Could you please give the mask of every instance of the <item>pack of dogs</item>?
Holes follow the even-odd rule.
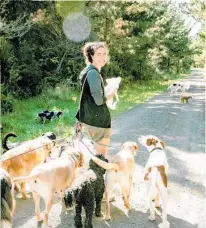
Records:
[[[189,103],[189,99],[190,99],[194,98],[190,95],[186,94],[186,91],[189,90],[190,86],[190,84],[186,83],[188,84],[180,83],[174,83],[172,84],[166,89],[170,91],[170,96],[174,95],[178,95],[177,94],[178,89],[180,92],[180,103]]]
[[[128,141],[124,143],[118,153],[114,155],[108,160],[101,155],[95,155],[87,151],[89,146],[84,148],[73,145],[66,144],[56,147],[56,135],[52,132],[48,132],[34,139],[17,144],[13,147],[7,146],[9,137],[18,137],[15,133],[11,132],[6,134],[2,142],[4,152],[0,158],[1,203],[1,228],[11,228],[16,206],[15,197],[26,199],[31,197],[26,193],[25,186],[28,182],[33,198],[36,218],[38,222],[43,222],[43,228],[49,228],[49,214],[53,204],[55,195],[59,196],[63,207],[68,208],[75,206],[74,226],[78,228],[80,227],[93,228],[93,213],[97,217],[103,217],[102,204],[103,196],[105,196],[106,204],[104,219],[111,220],[111,215],[110,200],[114,186],[119,183],[124,207],[130,211],[130,199],[135,169],[135,156],[139,148],[138,143]],[[165,150],[165,145],[163,141],[154,135],[142,135],[137,140],[149,153],[148,160],[146,164],[143,177],[147,191],[147,197],[149,213],[149,220],[154,221],[156,216],[157,208],[161,206],[162,210],[162,223],[164,228],[170,227],[167,217],[168,185],[168,167],[169,167]],[[119,98],[117,93],[121,82],[121,77],[108,79],[105,88],[106,96],[116,88],[117,90],[115,96],[117,101],[111,100],[107,104],[110,109],[115,110]],[[184,93],[191,86],[178,83],[174,83],[167,88],[170,90],[170,95],[175,94],[180,90],[180,102],[184,103],[193,97]],[[64,113],[45,110],[39,113],[38,116],[43,124],[47,120],[51,121],[56,117],[58,118]],[[58,147],[58,156],[51,159],[51,152]],[[43,213],[40,209],[40,201],[41,197],[45,203],[45,209]],[[85,218],[84,223],[82,220],[82,207],[85,211]],[[91,148],[94,146],[91,142]]]
[[[75,210],[74,223],[75,227],[85,227],[89,228],[93,227],[92,217],[94,213],[96,217],[103,217],[101,205],[104,194],[106,202],[106,212],[104,218],[106,220],[111,220],[110,198],[115,185],[119,184],[121,188],[122,198],[125,208],[130,211],[130,200],[135,168],[135,156],[139,147],[137,143],[128,141],[124,143],[118,153],[114,155],[108,160],[101,155],[94,155],[90,152],[88,160],[88,151],[81,148],[65,144],[58,147],[59,152],[57,157],[51,159],[51,154],[55,146],[56,135],[50,131],[37,138],[27,141],[9,150],[1,156],[0,170],[1,188],[1,220],[2,228],[8,228],[12,227],[12,219],[15,212],[15,197],[20,193],[24,199],[30,198],[25,191],[25,183],[28,183],[33,197],[36,218],[38,222],[43,222],[43,228],[49,228],[49,213],[51,209],[56,195],[61,199],[62,207],[69,208],[75,205]],[[150,213],[149,218],[151,221],[155,220],[155,207],[160,207],[160,198],[162,203],[162,222],[165,228],[169,227],[169,223],[167,219],[167,194],[168,180],[167,176],[168,170],[168,164],[165,151],[164,152],[165,145],[157,136],[148,135],[146,136],[141,136],[137,139],[150,153],[148,161],[145,167],[144,178],[145,184],[147,188],[147,195]],[[41,197],[45,203],[45,209],[43,213],[40,209],[40,201]],[[85,222],[82,221],[82,207],[85,211]]]

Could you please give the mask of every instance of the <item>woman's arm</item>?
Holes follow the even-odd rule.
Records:
[[[90,70],[88,74],[87,79],[90,89],[91,94],[94,99],[95,102],[98,106],[103,104],[106,103],[106,97],[103,96],[104,93],[103,92],[101,84],[101,79],[99,73],[95,70]]]

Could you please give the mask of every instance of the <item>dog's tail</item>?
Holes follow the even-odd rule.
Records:
[[[7,145],[7,141],[9,137],[17,137],[17,135],[15,133],[11,132],[9,133],[7,133],[4,137],[2,141],[2,146],[5,152],[6,151],[10,149]]]
[[[39,178],[39,174],[37,174],[35,175],[23,176],[15,178],[13,180],[14,184],[15,182],[19,183],[17,182],[23,182],[28,181],[35,180]]]
[[[0,227],[7,228],[11,228],[12,226],[12,219],[13,213],[15,206],[15,202],[14,198],[13,193],[14,190],[12,185],[11,182],[10,178],[4,177],[6,178],[1,178],[1,215],[0,223],[3,225]]]
[[[107,170],[109,170],[113,169],[118,171],[119,169],[119,165],[116,163],[114,163],[106,162],[94,156],[94,157],[91,158],[96,164],[103,168]]]

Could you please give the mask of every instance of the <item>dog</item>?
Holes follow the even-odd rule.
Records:
[[[0,218],[1,228],[12,228],[12,219],[15,207],[15,202],[13,194],[13,190],[11,177],[7,171],[1,168],[0,169],[0,176],[1,194],[1,216]]]
[[[188,100],[192,98],[192,96],[181,94],[180,97],[180,103],[188,103]]]
[[[138,141],[144,146],[145,146],[150,153],[148,161],[145,167],[144,178],[147,188],[147,193],[149,205],[150,213],[149,220],[154,221],[155,219],[155,208],[160,206],[159,202],[159,198],[161,197],[162,203],[162,218],[163,226],[165,227],[169,227],[169,224],[167,220],[167,192],[168,180],[167,176],[168,168],[169,167],[166,155],[164,151],[165,146],[163,142],[158,138],[156,136],[150,135],[146,135],[148,136],[139,136]],[[154,206],[152,201],[155,194],[155,207]]]
[[[106,79],[107,84],[104,89],[105,91],[105,95],[107,96],[111,94],[114,90],[114,89],[118,89],[117,90],[115,94],[116,102],[113,101],[113,98],[107,101],[106,103],[108,107],[112,110],[115,110],[116,108],[117,102],[119,102],[118,91],[120,85],[121,79],[121,77],[118,77],[114,78]]]
[[[170,90],[170,97],[173,93],[174,94],[176,95],[178,90],[179,90],[183,93],[184,92],[190,88],[190,85],[188,84],[176,83],[174,83],[170,85],[167,90]]]
[[[9,137],[17,137],[17,135],[15,133],[11,132],[9,133],[7,133],[4,137],[2,141],[2,146],[4,150],[3,152],[5,152],[9,150],[10,149],[12,149],[7,146],[7,141]]]
[[[57,112],[45,110],[46,111],[43,111],[39,113],[38,114],[37,118],[39,118],[42,124],[43,122],[43,125],[46,121],[47,120],[52,121],[56,118],[60,118],[61,115],[63,115],[63,112],[59,111]]]
[[[108,163],[103,161],[96,157],[92,156],[91,159],[96,163],[103,168],[107,170],[105,180],[105,187],[106,209],[106,213],[105,220],[109,220],[111,219],[110,212],[110,204],[109,200],[114,186],[117,183],[119,183],[121,187],[124,204],[124,206],[128,209],[130,209],[129,198],[130,200],[130,195],[133,179],[133,177],[135,169],[135,162],[134,157],[138,149],[138,145],[134,142],[126,142],[122,145],[122,149],[115,155],[114,155]]]
[[[51,132],[48,132],[35,139],[27,141],[22,143],[18,146],[9,150],[1,156],[0,161],[0,167],[6,170],[10,175],[12,179],[15,177],[23,176],[24,175],[28,175],[35,166],[40,164],[43,163],[50,154],[55,144],[53,140],[57,138],[55,134]],[[30,196],[26,194],[25,189],[25,182],[20,183],[21,188],[20,195],[19,193],[17,197],[25,199],[29,197]]]
[[[35,167],[28,176],[19,177],[14,179],[14,183],[19,182],[26,181],[29,183],[32,193],[35,206],[35,212],[37,221],[43,221],[44,228],[48,228],[48,216],[53,204],[53,200],[55,193],[59,195],[62,199],[65,190],[72,185],[73,182],[75,181],[77,168],[82,166],[83,162],[83,157],[82,153],[78,151],[74,148],[69,146],[63,148],[62,154],[60,158],[57,158],[46,163],[41,164]],[[42,197],[45,203],[46,207],[45,212],[43,217],[39,207],[40,201],[40,197]]]
[[[81,215],[82,207],[84,207],[86,215],[85,224],[85,228],[88,228],[93,227],[92,222],[92,217],[94,210],[97,217],[102,217],[101,208],[101,202],[103,197],[105,186],[104,181],[104,177],[103,175],[105,174],[106,170],[101,167],[94,162],[95,161],[90,160],[89,165],[89,169],[85,171],[84,172],[84,173],[77,178],[73,186],[65,191],[64,200],[66,207],[70,207],[74,205],[73,204],[75,201],[76,214],[74,219],[75,223],[75,227],[83,227],[82,223],[82,219]],[[97,155],[98,158],[106,162],[108,162],[108,160],[104,158],[105,157],[101,155]],[[96,202],[96,206],[95,208],[95,204]]]

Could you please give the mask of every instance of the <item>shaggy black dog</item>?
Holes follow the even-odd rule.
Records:
[[[5,228],[11,228],[12,226],[12,218],[15,202],[14,203],[12,184],[10,176],[4,169],[0,168],[0,176],[1,194],[1,208],[0,227]]]
[[[38,116],[43,124],[44,123],[45,123],[46,120],[52,121],[55,117],[60,118],[61,114],[62,116],[63,114],[61,111],[57,112],[45,110],[46,111],[43,111],[39,113],[38,112]]]
[[[86,216],[85,223],[85,228],[92,228],[92,217],[94,210],[97,217],[102,217],[101,208],[101,203],[103,196],[105,188],[104,179],[103,175],[104,175],[106,170],[102,168],[95,163],[91,160],[90,159],[89,167],[90,168],[83,173],[83,174],[78,177],[73,186],[65,191],[64,200],[66,208],[67,207],[71,207],[75,201],[76,204],[75,209],[76,210],[76,214],[74,219],[75,223],[75,227],[79,228],[83,227],[82,222],[81,211],[82,213],[82,207],[84,207]],[[104,161],[108,162],[109,161],[103,157],[105,156],[99,155],[95,156],[97,157]],[[96,202],[96,206],[95,208],[95,204]]]

